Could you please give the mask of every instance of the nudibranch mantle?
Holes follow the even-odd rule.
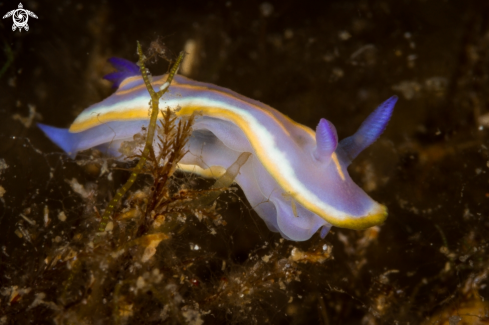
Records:
[[[199,112],[193,126],[193,132],[188,144],[188,152],[181,161],[180,169],[216,177],[235,162],[242,152],[252,153],[249,160],[242,166],[236,180],[252,206],[272,231],[280,232],[285,238],[297,241],[307,240],[322,226],[321,236],[325,236],[332,225],[352,229],[362,229],[382,223],[388,214],[386,208],[372,199],[352,181],[346,169],[356,156],[378,138],[387,125],[398,97],[393,96],[382,104],[371,114],[354,135],[339,142],[334,125],[322,118],[315,131],[305,126],[297,123],[271,107],[221,87],[176,76],[168,92],[160,99],[160,107],[173,109],[179,118]],[[95,147],[99,148],[114,156],[120,156],[118,149],[123,141],[129,141],[149,123],[149,95],[140,76],[124,77],[115,93],[104,100],[85,109],[67,130],[39,124],[39,126],[49,138],[73,157],[79,151]],[[152,83],[156,90],[165,82],[167,76],[153,77]]]

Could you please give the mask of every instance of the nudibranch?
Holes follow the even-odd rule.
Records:
[[[284,238],[296,241],[308,240],[322,226],[320,234],[323,238],[332,226],[354,229],[362,229],[383,223],[387,215],[387,208],[373,200],[350,178],[347,169],[352,160],[382,134],[391,116],[397,97],[393,96],[380,105],[361,125],[355,134],[339,142],[336,130],[332,123],[325,119],[320,120],[315,132],[309,128],[296,122],[269,106],[222,87],[192,80],[182,76],[176,76],[169,90],[160,100],[160,107],[173,109],[179,118],[198,112],[188,144],[188,152],[180,162],[179,168],[186,171],[194,171],[206,176],[220,177],[244,152],[251,154],[235,179],[253,208],[272,231],[279,232]],[[96,147],[114,156],[122,156],[118,150],[123,141],[129,141],[149,123],[148,105],[150,98],[136,65],[126,60],[113,58],[111,62],[118,71],[105,77],[117,86],[115,93],[102,101],[87,108],[77,117],[68,130],[40,124],[41,131],[73,158],[78,151]],[[166,80],[166,76],[152,78],[152,83],[157,91]]]

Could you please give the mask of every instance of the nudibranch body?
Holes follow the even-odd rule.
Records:
[[[325,236],[332,225],[352,229],[361,229],[382,223],[387,215],[386,208],[372,199],[351,180],[346,168],[356,156],[378,138],[385,128],[391,116],[397,97],[392,97],[379,106],[364,122],[355,134],[339,142],[334,125],[322,118],[315,131],[295,122],[278,111],[258,101],[250,99],[225,88],[176,76],[168,91],[160,101],[160,108],[170,107],[180,117],[199,112],[193,126],[193,132],[188,144],[188,152],[181,161],[180,169],[197,172],[203,175],[218,177],[244,152],[252,153],[236,179],[253,208],[273,231],[279,232],[287,239],[298,241],[307,240],[322,226],[321,236]],[[79,151],[96,147],[114,156],[120,156],[118,149],[123,141],[129,141],[149,123],[149,95],[135,65],[125,60],[113,59],[112,63],[121,71],[108,76],[119,86],[115,93],[101,102],[88,107],[75,120],[69,129],[62,129],[40,124],[39,126],[50,139],[73,157]],[[153,77],[153,86],[157,89],[163,85],[167,77]]]

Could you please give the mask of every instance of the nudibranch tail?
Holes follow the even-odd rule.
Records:
[[[127,78],[132,76],[136,76],[140,74],[138,65],[130,61],[121,58],[114,57],[107,59],[117,71],[107,74],[103,78],[113,83],[112,88],[118,88],[123,80]]]
[[[392,96],[384,102],[372,113],[365,120],[355,134],[342,140],[339,145],[347,155],[350,160],[352,160],[357,157],[359,153],[376,141],[385,129],[391,117],[395,105],[398,99],[398,96]]]
[[[333,124],[326,119],[322,118],[319,123],[316,129],[316,148],[314,154],[316,159],[325,162],[329,160],[336,149],[338,142],[338,138],[337,134],[336,129]]]
[[[75,158],[77,150],[77,146],[79,138],[78,134],[69,132],[69,130],[62,128],[58,128],[43,124],[37,122],[37,126],[43,131],[43,133],[67,153],[71,158]]]

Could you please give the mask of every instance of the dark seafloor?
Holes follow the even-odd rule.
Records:
[[[29,18],[30,31],[11,31],[12,19],[0,19],[0,324],[265,324],[489,324],[488,252],[489,210],[489,1],[402,0],[398,1],[286,1],[23,1],[24,8],[33,11],[39,19]],[[357,158],[349,169],[352,178],[376,200],[389,207],[388,220],[377,228],[361,231],[334,228],[323,241],[317,235],[303,244],[280,240],[250,208],[241,192],[220,198],[225,226],[217,227],[214,235],[195,218],[187,218],[189,227],[158,248],[151,264],[121,265],[125,270],[110,269],[108,277],[127,285],[116,302],[112,290],[94,295],[91,263],[72,273],[68,258],[47,269],[45,260],[56,250],[71,245],[87,217],[87,199],[74,192],[72,178],[99,196],[97,208],[103,210],[108,199],[127,177],[128,172],[114,169],[112,182],[107,181],[108,172],[99,177],[100,165],[72,162],[35,127],[35,121],[66,128],[82,109],[105,98],[114,90],[101,77],[112,69],[106,60],[113,55],[136,61],[136,40],[146,47],[159,36],[175,55],[194,39],[196,57],[187,73],[192,79],[214,83],[268,104],[313,129],[323,116],[334,123],[341,139],[352,134],[373,108],[395,93],[400,97],[390,124],[380,139]],[[331,250],[326,261],[291,262],[294,250],[311,251],[326,244]],[[19,1],[0,1],[0,15],[17,8]],[[168,65],[162,61],[149,67],[155,76],[166,71]],[[143,283],[151,283],[164,287],[164,299]],[[292,269],[293,276],[277,270],[286,264]],[[144,186],[140,180],[133,190]]]

